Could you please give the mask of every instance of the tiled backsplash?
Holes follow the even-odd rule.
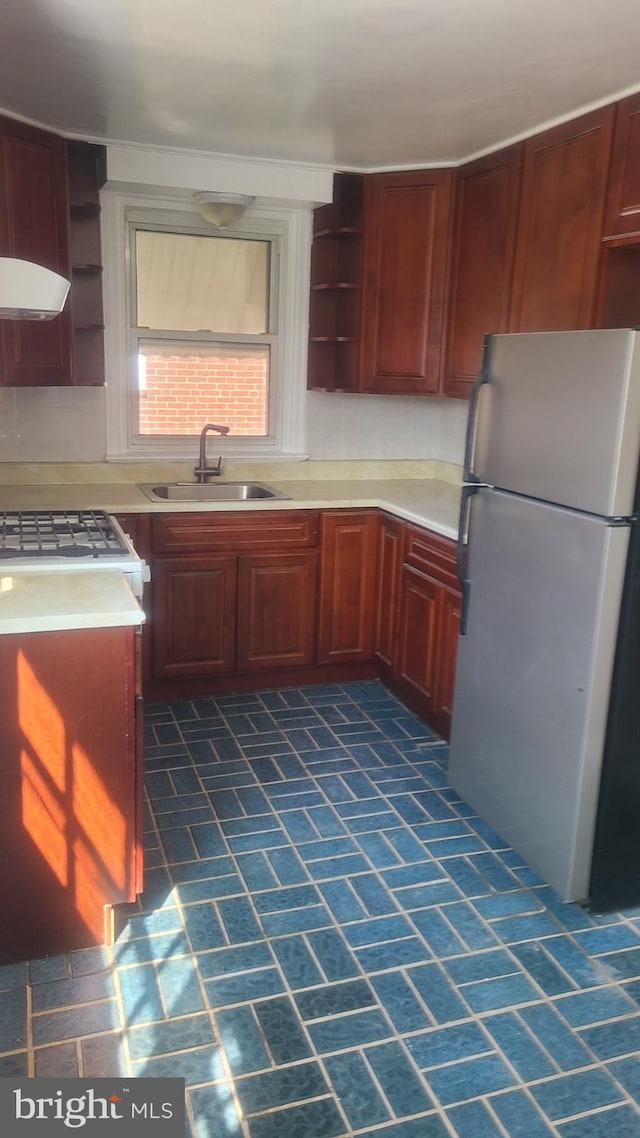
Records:
[[[89,462],[103,460],[105,453],[105,391],[104,387],[59,388],[0,388],[0,462],[51,462],[66,461]]]
[[[455,464],[462,462],[467,405],[464,401],[389,397],[329,395],[310,392],[307,397],[307,451],[312,459],[325,460],[361,459],[368,460],[438,460]],[[0,388],[0,462],[99,462],[104,459],[106,449],[105,388]]]

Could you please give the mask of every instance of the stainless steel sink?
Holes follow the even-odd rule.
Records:
[[[220,502],[225,501],[241,502],[271,499],[289,499],[288,495],[266,484],[257,482],[218,482],[205,484],[191,483],[174,483],[155,485],[140,484],[139,488],[153,501],[194,502]]]

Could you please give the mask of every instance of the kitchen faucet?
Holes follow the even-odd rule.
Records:
[[[207,437],[208,431],[215,431],[223,436],[228,435],[230,430],[229,426],[206,423],[200,434],[199,455],[198,465],[194,469],[195,478],[198,483],[205,483],[209,477],[218,476],[222,475],[222,455],[218,459],[218,463],[214,466],[207,465],[206,449]]]

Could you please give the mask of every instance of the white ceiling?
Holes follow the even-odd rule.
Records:
[[[637,0],[4,0],[0,41],[0,105],[9,112],[79,136],[357,169],[452,162],[500,144],[555,119],[570,117],[587,104],[604,102],[640,85],[640,24]]]

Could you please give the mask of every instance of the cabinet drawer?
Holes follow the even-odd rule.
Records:
[[[460,587],[456,573],[456,546],[454,541],[414,526],[406,525],[404,559],[405,563],[420,570],[436,580],[457,591]]]
[[[193,513],[153,515],[153,551],[157,553],[255,550],[277,550],[317,546],[319,525],[317,511],[292,511],[246,512],[222,514]]]

